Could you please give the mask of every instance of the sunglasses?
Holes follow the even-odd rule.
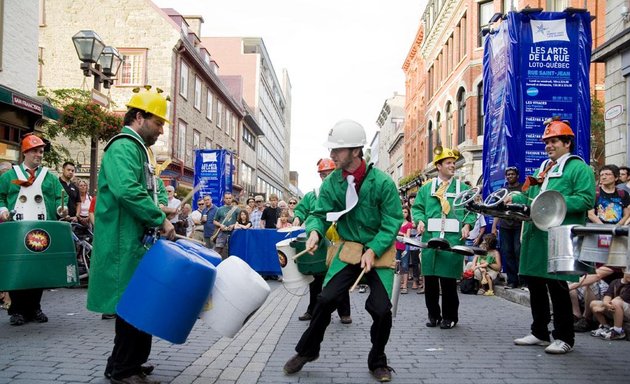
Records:
[[[295,205],[298,203],[296,202],[290,202],[287,204],[291,205]]]

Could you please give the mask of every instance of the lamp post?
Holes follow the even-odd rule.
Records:
[[[77,54],[82,63],[80,67],[86,77],[94,76],[94,84],[93,88],[98,92],[101,88],[101,83],[107,90],[112,85],[123,59],[116,48],[106,45],[96,32],[89,30],[82,30],[75,34],[72,38]],[[90,173],[89,177],[90,191],[93,196],[96,189],[98,155],[98,138],[96,133],[93,133],[91,138],[90,159]]]

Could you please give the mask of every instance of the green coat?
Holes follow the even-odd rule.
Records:
[[[303,197],[294,209],[294,217],[299,219],[301,224],[305,223],[306,220],[312,211],[314,210],[317,197],[314,191],[310,191]]]
[[[593,170],[580,158],[571,158],[565,164],[561,177],[551,177],[553,173],[557,171],[559,164],[551,169],[547,189],[559,191],[564,197],[567,205],[567,214],[562,225],[575,224],[584,225],[587,217],[587,211],[595,206],[595,180]],[[551,274],[547,273],[548,257],[548,233],[537,228],[533,223],[528,221],[523,223],[523,231],[521,241],[521,251],[519,271],[521,275],[569,281],[578,281],[578,276]],[[532,200],[540,193],[541,185],[536,185],[529,188],[526,192],[513,196],[513,203],[530,205]],[[535,178],[540,170],[534,173]]]
[[[421,262],[423,275],[428,276],[435,276],[458,279],[461,278],[463,267],[463,256],[451,252],[427,248],[422,250]],[[432,232],[428,231],[428,218],[441,218],[442,212],[441,204],[439,199],[431,194],[433,180],[422,186],[418,192],[416,199],[412,208],[412,216],[416,222],[424,222],[425,230],[421,241],[426,242],[432,238],[440,237],[440,231]],[[460,223],[459,228],[459,232],[450,232],[445,233],[444,238],[449,242],[451,246],[464,244],[464,240],[461,239],[461,229],[464,224],[469,224],[471,229],[473,228],[476,220],[476,215],[473,213],[468,213],[463,207],[459,208],[453,207],[454,196],[445,196],[451,205],[451,209],[447,217],[449,219],[457,219]],[[454,178],[450,184],[446,193],[456,195],[457,182]],[[460,192],[470,189],[467,185],[460,181]]]
[[[342,239],[361,243],[375,252],[376,257],[380,257],[394,242],[403,220],[401,203],[396,186],[391,177],[370,164],[367,169],[367,173],[359,191],[359,200],[356,206],[349,212],[343,215],[337,223],[337,231]],[[345,209],[345,198],[348,185],[346,179],[342,177],[342,171],[337,169],[324,180],[312,214],[306,219],[306,232],[317,231],[321,240],[331,223],[326,221],[326,213],[340,211]],[[387,292],[391,296],[394,270],[390,268],[378,268],[377,272]],[[332,261],[325,279],[324,285],[337,273],[347,265],[335,256]]]
[[[115,308],[122,294],[126,288],[136,268],[146,251],[142,243],[142,238],[146,228],[156,228],[165,220],[165,215],[154,203],[152,194],[147,190],[144,164],[148,161],[145,152],[136,141],[128,138],[120,138],[111,143],[103,155],[98,181],[98,200],[95,211],[95,232],[88,290],[87,309],[103,313],[115,313]],[[129,127],[123,127],[122,132],[138,137],[142,141],[138,134]]]
[[[46,215],[48,220],[56,220],[57,216],[56,209],[61,205],[61,196],[63,188],[57,177],[49,169],[42,183],[42,191],[46,208]],[[0,177],[0,208],[4,207],[11,211],[14,207],[21,187],[11,182],[18,179],[15,169],[11,168]],[[36,173],[36,178],[40,174],[42,167],[39,167]],[[27,174],[23,165],[20,166],[24,174]],[[64,198],[64,203],[67,203],[67,194]]]

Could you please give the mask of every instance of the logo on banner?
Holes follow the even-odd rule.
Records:
[[[567,33],[566,24],[566,19],[562,19],[558,20],[530,20],[532,32],[533,42],[534,43],[549,41],[570,41]]]
[[[216,152],[212,152],[214,153],[201,153],[203,163],[204,162],[217,162],[217,156]]]

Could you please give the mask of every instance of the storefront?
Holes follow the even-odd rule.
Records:
[[[24,134],[35,131],[39,131],[44,121],[47,119],[57,120],[60,116],[60,111],[44,101],[34,97],[25,95],[6,86],[0,85],[0,161],[9,161],[16,164],[20,159],[20,141]]]

